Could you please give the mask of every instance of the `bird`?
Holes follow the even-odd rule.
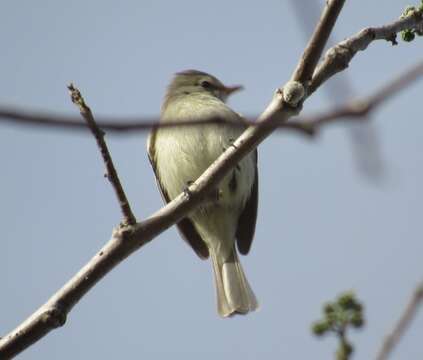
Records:
[[[183,192],[238,138],[245,128],[242,117],[227,105],[226,101],[229,96],[243,87],[239,86],[226,86],[214,76],[198,70],[186,70],[175,74],[168,87],[161,106],[160,123],[167,123],[189,121],[203,121],[208,119],[223,120],[215,123],[209,123],[197,126],[158,127],[152,130],[147,141],[148,156],[156,177],[156,181],[163,199],[167,203]],[[224,318],[239,314],[245,314],[258,309],[258,301],[247,280],[238,256],[238,252],[244,255],[249,253],[255,232],[258,202],[258,183],[257,150],[254,150],[240,161],[221,181],[211,196],[176,224],[183,238],[201,259],[211,258],[217,298],[217,309],[220,316]],[[240,125],[235,127],[229,123],[235,123]]]

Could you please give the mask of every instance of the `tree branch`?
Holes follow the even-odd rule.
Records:
[[[328,124],[342,120],[354,121],[366,119],[366,115],[377,108],[383,103],[389,100],[392,96],[396,94],[419,79],[423,74],[423,61],[421,61],[379,89],[368,97],[349,102],[343,105],[334,108],[324,113],[308,117],[301,118],[290,123],[303,129],[305,134],[310,135],[314,135],[320,130],[323,125]]]
[[[210,124],[221,124],[229,122],[224,119],[218,117],[201,120],[191,120],[161,123],[158,118],[151,117],[142,119],[133,117],[135,118],[102,118],[96,121],[97,126],[102,130],[115,134],[129,134],[148,131],[154,128],[161,128],[187,126],[202,126]],[[87,123],[79,121],[79,118],[70,116],[56,115],[45,113],[38,113],[35,111],[25,111],[12,107],[0,106],[0,121],[17,125],[44,126],[48,128],[57,129],[81,131],[85,131],[89,129]],[[259,124],[254,120],[257,116],[246,117],[242,123],[230,123],[234,126],[256,126]],[[280,123],[277,127],[289,129],[298,130],[296,126],[288,124]]]
[[[386,337],[378,354],[376,358],[378,360],[386,360],[390,355],[392,351],[398,343],[415,317],[419,308],[423,301],[423,281],[414,291],[404,311],[391,333]]]
[[[293,74],[291,79],[299,82],[303,84],[303,86],[307,87],[309,81],[312,77],[314,71],[328,40],[340,12],[345,2],[345,0],[332,2],[331,6],[324,7],[321,17],[299,62]]]
[[[397,45],[396,38],[396,34],[405,29],[416,29],[423,26],[423,10],[413,12],[408,16],[387,25],[379,27],[369,27],[362,30],[355,35],[339,43],[327,51],[325,56],[315,71],[308,90],[309,96],[323,83],[338,72],[342,71],[348,67],[350,62],[358,51],[364,51],[374,40],[385,40],[390,41],[393,45]]]
[[[112,160],[111,156],[104,139],[104,133],[97,125],[95,121],[90,108],[86,104],[79,90],[71,83],[68,87],[72,102],[78,107],[83,118],[85,119],[88,126],[95,138],[107,170],[106,175],[113,187],[119,203],[123,216],[123,223],[126,225],[133,225],[136,223],[136,219],[132,212],[130,205],[122,186]]]

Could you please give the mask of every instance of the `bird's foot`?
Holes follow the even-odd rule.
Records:
[[[186,182],[186,187],[184,187],[183,191],[184,195],[188,198],[190,198],[192,194],[190,190],[189,189],[189,185],[190,187],[193,183],[194,182],[190,180]]]
[[[235,149],[239,149],[238,148],[235,144],[235,139],[231,138],[229,139],[230,145],[230,146],[234,147]]]
[[[238,149],[238,147],[234,144],[235,140],[236,139],[230,138],[229,141],[230,144],[229,145],[230,148],[231,146],[235,148],[233,149]],[[227,150],[229,148],[227,147],[222,147],[223,152]]]

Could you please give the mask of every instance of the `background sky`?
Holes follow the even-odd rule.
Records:
[[[423,163],[421,95],[423,90],[422,81],[404,91],[376,112],[373,118],[385,166],[383,179],[371,180],[357,170],[346,123],[329,126],[312,142],[291,133],[276,133],[259,147],[260,199],[256,236],[250,256],[240,259],[262,307],[259,312],[222,321],[217,315],[210,263],[199,260],[172,228],[128,259],[105,278],[72,310],[64,327],[54,331],[20,355],[19,359],[167,359],[171,356],[186,359],[284,359],[332,359],[336,340],[313,338],[309,325],[320,316],[322,303],[351,288],[366,305],[366,329],[351,334],[358,359],[374,358],[384,335],[392,328],[415,286],[423,279],[422,204]],[[166,85],[174,72],[190,68],[211,72],[227,84],[242,83],[246,89],[231,99],[230,106],[245,114],[258,114],[267,105],[275,88],[288,80],[306,43],[297,16],[288,0],[250,1],[112,1],[3,0],[0,6],[0,75],[0,103],[78,116],[68,97],[66,84],[75,82],[96,115],[157,116]],[[0,223],[2,230],[0,245],[1,300],[0,336],[8,332],[40,306],[95,254],[122,218],[110,184],[103,177],[104,168],[93,137],[87,134],[0,124]],[[137,219],[144,219],[163,205],[145,151],[146,134],[106,137]],[[376,43],[353,59],[347,74],[358,94],[364,97],[422,58],[423,41],[406,44]],[[334,30],[340,40],[367,26],[385,24],[397,18],[410,0],[372,1],[348,1]],[[414,359],[423,357],[423,314],[422,310],[396,351],[393,358]],[[331,100],[321,91],[306,102],[304,113],[327,109]]]

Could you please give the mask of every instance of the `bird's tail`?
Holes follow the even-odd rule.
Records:
[[[213,251],[211,251],[211,255],[213,266],[215,281],[217,296],[217,305],[219,314],[223,317],[227,317],[237,314],[245,314],[258,308],[258,302],[247,280],[238,257],[235,247],[233,247],[232,252],[228,258],[224,259]]]

